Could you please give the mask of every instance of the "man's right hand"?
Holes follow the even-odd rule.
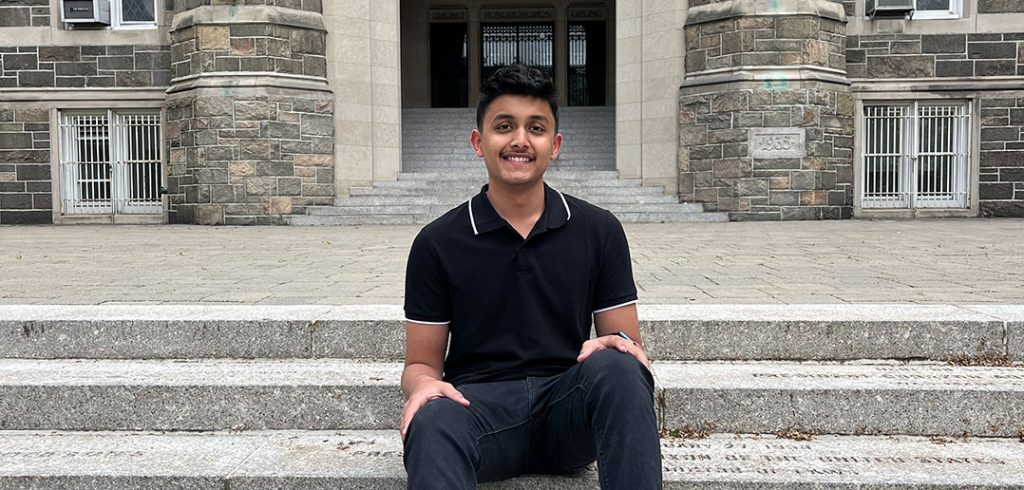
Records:
[[[464,406],[469,406],[470,402],[454,386],[449,383],[426,377],[419,382],[405,402],[402,413],[402,419],[400,427],[401,438],[405,440],[410,423],[418,410],[429,401],[439,398],[448,398]]]

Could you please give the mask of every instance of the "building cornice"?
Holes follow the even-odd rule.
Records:
[[[686,24],[687,26],[740,17],[779,16],[791,16],[806,15],[827,18],[842,22],[847,20],[843,5],[827,0],[729,0],[692,7],[688,10]]]
[[[177,31],[200,25],[262,24],[280,25],[327,32],[323,15],[318,13],[265,5],[217,5],[215,6],[204,6],[176,14],[172,22],[171,31]]]

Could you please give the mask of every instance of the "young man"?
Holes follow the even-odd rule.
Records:
[[[498,71],[484,86],[471,141],[477,155],[484,159],[489,179],[479,194],[426,226],[415,239],[409,257],[406,282],[407,352],[402,387],[406,398],[401,425],[410,489],[472,489],[476,482],[499,480],[526,473],[566,474],[597,460],[602,489],[661,489],[661,463],[649,362],[642,348],[635,305],[637,297],[626,239],[621,226],[611,213],[548,187],[542,180],[549,161],[557,157],[561,144],[553,83],[537,70],[516,65]],[[589,340],[592,317],[598,336]]]

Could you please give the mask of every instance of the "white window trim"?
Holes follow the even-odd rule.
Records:
[[[924,20],[947,19],[958,19],[962,17],[963,5],[963,0],[950,0],[950,8],[947,10],[919,10],[915,9],[911,15],[911,20]]]
[[[126,22],[122,20],[122,0],[109,0],[111,4],[111,28],[121,30],[150,30],[155,29],[159,26],[160,16],[159,0],[146,0],[153,3],[154,7],[154,22]]]

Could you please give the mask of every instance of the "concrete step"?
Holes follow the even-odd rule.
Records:
[[[633,213],[625,212],[616,214],[620,222],[629,223],[690,223],[729,222],[729,217],[728,213],[713,212],[687,212],[689,211],[677,212],[665,211],[663,212],[645,212]]]
[[[286,224],[294,226],[361,226],[384,225],[423,225],[427,224],[437,217],[424,215],[377,214],[373,215],[345,216],[292,215],[284,217]]]
[[[366,362],[332,359],[154,361],[150,360],[0,360],[0,428],[15,430],[125,430],[396,429],[403,402],[398,383],[403,364],[396,362]],[[932,363],[691,362],[661,361],[654,364],[661,388],[658,397],[658,415],[665,428],[727,433],[774,433],[793,429],[813,434],[1017,437],[1024,426],[1024,368],[961,367]]]
[[[304,306],[212,305],[0,306],[0,358],[47,359],[303,358],[402,359],[404,355],[404,323],[401,305]],[[872,305],[639,305],[640,328],[650,357],[660,360],[801,360],[842,361],[866,359],[893,360],[1024,360],[1024,306]]]
[[[307,208],[309,216],[342,216],[394,214],[407,215],[424,215],[433,219],[445,213],[460,202],[429,205],[414,203],[392,204],[364,204],[356,202],[343,202],[334,206],[312,206]],[[645,217],[653,219],[658,218],[666,219],[679,214],[703,214],[703,208],[702,204],[632,203],[606,204],[602,207],[618,215],[636,214],[638,219]]]
[[[348,430],[175,433],[89,432],[40,432],[0,431],[0,488],[64,489],[69,488],[230,488],[404,490],[406,486],[401,440],[395,431],[352,431]],[[1024,452],[1016,439],[967,439],[937,443],[926,438],[823,436],[806,441],[784,439],[771,435],[715,435],[698,440],[662,439],[664,489],[671,490],[693,489],[734,490],[796,488],[828,490],[869,489],[1020,489],[1024,476]],[[530,475],[503,482],[480,485],[482,489],[501,490],[543,489],[594,490],[598,488],[596,468],[592,465],[574,476],[562,477]]]
[[[429,196],[380,196],[364,195],[335,199],[335,207],[358,206],[440,206],[446,211],[468,200],[462,196],[433,195]],[[679,205],[678,200],[674,197],[661,194],[649,194],[645,193],[632,196],[620,195],[589,196],[599,202],[608,210],[612,204],[640,204]],[[696,211],[700,211],[700,207],[691,207]],[[685,206],[696,206],[691,203]]]
[[[642,188],[642,181],[638,179],[609,179],[605,178],[585,179],[581,178],[560,180],[556,179],[546,179],[547,184],[565,193],[572,188],[580,189],[598,187],[610,188],[615,187],[630,191]],[[376,188],[437,189],[437,183],[421,180],[399,180],[374,183]],[[454,180],[449,185],[464,188],[474,188],[478,190],[486,182],[482,177],[475,180],[468,178],[464,180]],[[463,171],[456,175],[466,175]]]
[[[440,151],[432,153],[425,152],[402,156],[405,161],[430,162],[466,161],[483,163],[482,159],[470,151],[459,151],[455,152],[447,151]],[[614,151],[602,151],[591,153],[584,153],[580,152],[568,154],[553,161],[556,165],[564,161],[579,162],[592,160],[601,161],[614,161]]]
[[[611,180],[618,179],[619,175],[617,170],[598,171],[550,169],[545,174],[545,181],[563,182],[571,180],[585,180],[606,179]],[[445,172],[403,172],[398,174],[398,180],[424,180],[429,181],[466,179],[471,178],[480,181],[486,178],[487,174],[485,168],[479,168],[472,172],[457,173]]]
[[[315,214],[311,215],[296,215],[285,217],[286,224],[294,226],[360,226],[383,225],[426,225],[435,219],[441,214],[410,214],[406,215],[392,214],[327,215]],[[728,213],[704,213],[623,213],[619,218],[621,222],[630,223],[694,223],[729,222]]]

